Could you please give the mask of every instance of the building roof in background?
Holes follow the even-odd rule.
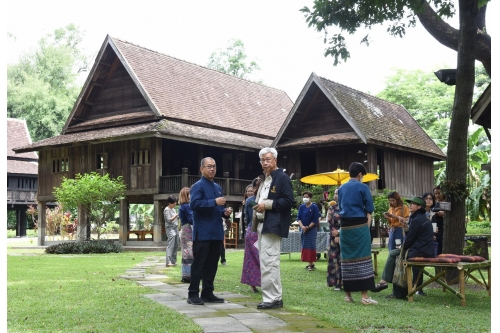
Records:
[[[38,155],[34,152],[28,152],[20,154],[16,154],[12,149],[18,147],[26,146],[32,143],[32,141],[25,120],[12,118],[7,118],[7,157],[23,158],[24,159],[38,160]]]

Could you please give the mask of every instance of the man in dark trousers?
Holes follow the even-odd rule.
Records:
[[[213,284],[217,270],[219,258],[221,254],[221,247],[223,246],[224,234],[222,222],[222,218],[228,218],[230,214],[229,210],[225,208],[226,200],[223,196],[223,192],[221,187],[213,181],[216,173],[216,164],[213,158],[209,157],[205,157],[201,162],[200,170],[202,174],[201,179],[192,186],[190,190],[190,204],[193,214],[193,253],[194,259],[191,268],[191,278],[188,293],[187,303],[195,305],[202,305],[206,302],[223,303],[224,299],[217,297],[213,294],[214,288]],[[199,295],[199,286],[201,278],[203,280],[202,284],[201,299]]]
[[[288,175],[284,173],[283,169],[277,167],[277,158],[278,154],[275,148],[265,147],[259,153],[260,161],[265,175],[265,179],[259,188],[256,198],[257,205],[254,206],[255,214],[253,214],[252,231],[258,232],[258,242],[261,276],[261,283],[263,302],[257,305],[257,309],[270,309],[283,307],[281,278],[280,277],[280,254],[282,238],[287,238],[291,221],[291,209],[294,202],[294,196],[291,181]]]

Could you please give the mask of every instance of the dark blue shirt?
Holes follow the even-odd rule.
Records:
[[[340,186],[338,193],[339,202],[340,216],[346,218],[352,218],[365,217],[367,212],[368,213],[372,214],[374,210],[373,200],[368,186],[365,184],[354,179],[350,179],[348,182]]]
[[[315,203],[313,203],[308,207],[304,204],[302,204],[299,208],[298,212],[297,219],[301,221],[303,226],[309,226],[310,223],[315,223],[315,226],[317,226],[320,214],[319,209]]]
[[[218,240],[223,241],[224,237],[224,233],[222,219],[224,215],[225,207],[223,206],[217,206],[215,199],[223,196],[223,190],[219,185],[202,176],[200,180],[193,185],[190,190],[190,203],[189,205],[193,214],[193,241],[200,240],[198,241]]]
[[[183,225],[188,224],[193,225],[193,214],[191,209],[188,203],[185,203],[181,205],[179,209],[179,216],[181,221],[181,225]]]

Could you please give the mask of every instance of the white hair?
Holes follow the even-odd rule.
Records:
[[[277,158],[278,154],[277,150],[275,148],[271,147],[266,147],[262,149],[261,149],[259,153],[259,158],[263,158],[261,157],[265,154],[272,153],[273,157],[276,158]]]

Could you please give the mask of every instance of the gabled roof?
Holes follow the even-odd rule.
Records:
[[[7,118],[7,173],[11,174],[38,174],[38,155],[34,152],[27,152],[20,154],[16,154],[13,149],[31,144],[31,138],[25,120],[12,118]]]
[[[92,69],[63,130],[63,134],[87,131],[113,126],[166,119],[181,123],[232,132],[272,140],[289,112],[293,104],[286,92],[219,72],[141,47],[119,39],[107,36],[102,46]],[[134,100],[127,104],[117,101],[104,100],[103,93],[110,85],[116,90],[120,88],[116,81],[120,80],[130,82],[128,94],[133,94]]]
[[[329,80],[312,73],[292,109],[273,142],[272,146],[283,147],[288,147],[304,145],[308,138],[290,138],[290,130],[287,140],[280,140],[290,124],[299,121],[296,114],[299,109],[308,111],[308,105],[300,105],[304,103],[311,103],[310,90],[319,89],[319,93],[324,94],[333,107],[332,111],[341,115],[340,119],[349,130],[344,133],[321,133],[322,143],[332,143],[338,140],[345,143],[356,141],[390,147],[407,151],[414,151],[441,160],[447,157],[442,151],[418,124],[403,106],[388,102]],[[317,140],[318,132],[313,136],[308,139]]]

